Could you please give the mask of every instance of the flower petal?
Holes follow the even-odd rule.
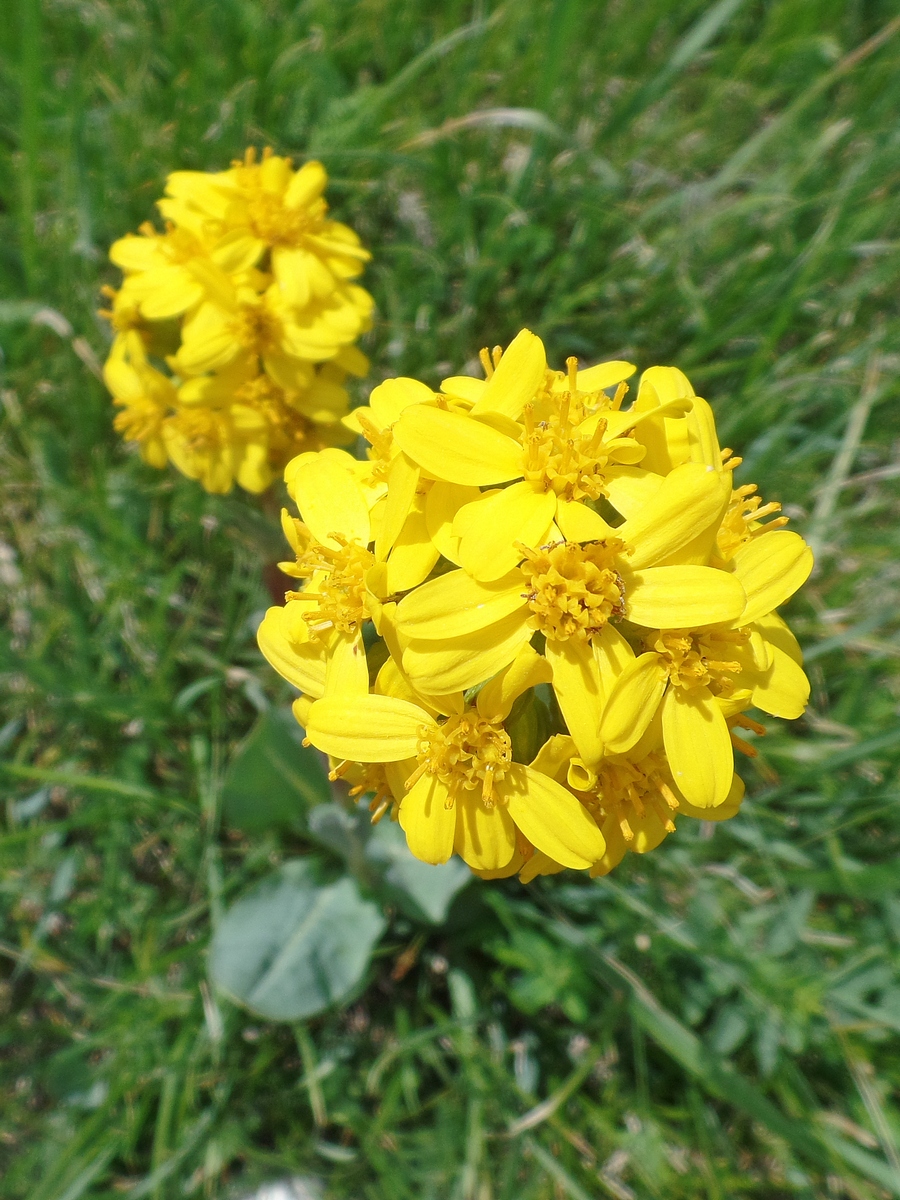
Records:
[[[520,613],[514,613],[495,624],[448,641],[430,641],[412,640],[403,652],[403,665],[416,689],[433,696],[465,690],[490,678],[513,660],[521,647],[530,640],[532,633]]]
[[[714,414],[707,400],[694,396],[692,407],[687,417],[687,428],[692,461],[707,465],[731,478],[729,474],[723,471],[722,458],[717,434]]]
[[[634,365],[625,361],[615,360],[610,360],[577,371],[576,386],[580,392],[594,392],[614,386],[633,375],[636,369]]]
[[[386,380],[373,389],[369,398],[369,406],[374,417],[380,428],[384,429],[394,424],[406,408],[413,404],[417,404],[434,399],[434,393],[426,385],[411,377],[398,377]]]
[[[286,208],[294,210],[307,206],[319,197],[327,184],[327,174],[321,163],[315,160],[310,160],[297,170],[292,176],[283,197],[283,201]]]
[[[633,623],[650,628],[690,628],[731,621],[742,613],[744,606],[744,593],[736,577],[725,571],[705,566],[688,565],[653,567],[625,574],[625,615]]]
[[[474,487],[447,483],[437,480],[429,489],[426,496],[425,515],[429,534],[440,553],[451,562],[458,564],[459,546],[459,537],[454,533],[453,526],[454,519],[458,510],[482,494]]]
[[[650,566],[674,554],[710,526],[720,521],[730,498],[730,483],[714,470],[696,463],[686,463],[671,471],[653,496],[629,519],[617,529],[617,535],[635,549],[628,562],[635,570]]]
[[[617,866],[621,863],[627,851],[627,845],[621,830],[618,824],[613,817],[609,817],[603,822],[606,847],[604,855],[591,867],[590,878],[607,875]]]
[[[740,625],[746,625],[770,613],[796,592],[809,577],[813,564],[812,550],[798,534],[787,530],[774,530],[754,538],[740,547],[734,555],[734,570],[747,596],[746,606],[740,617]]]
[[[760,678],[753,690],[753,704],[772,715],[790,720],[796,719],[802,715],[809,701],[810,683],[801,666],[792,658],[774,645],[769,645],[769,651],[772,661],[770,667]]]
[[[557,735],[552,736],[545,742],[529,765],[534,770],[560,782],[565,779],[570,760],[576,753],[575,741],[568,735]]]
[[[354,696],[366,696],[369,689],[369,681],[367,659],[361,634],[358,630],[352,634],[340,633],[333,640],[329,647],[326,668],[324,695],[345,697]]]
[[[581,502],[558,499],[556,505],[556,520],[563,537],[569,541],[577,542],[601,540],[616,536],[616,531],[596,512]],[[519,538],[529,545],[536,545],[535,541],[529,542],[524,538]]]
[[[389,551],[396,541],[411,510],[416,494],[420,473],[418,467],[402,451],[393,458],[387,472],[388,491],[381,526],[375,541],[376,558],[380,561],[386,558]]]
[[[416,587],[426,579],[440,556],[428,534],[424,510],[424,497],[418,494],[387,561],[387,585],[390,593],[401,592]]]
[[[734,774],[729,792],[725,800],[719,805],[714,808],[699,808],[691,804],[681,796],[678,797],[679,801],[678,815],[684,815],[698,819],[717,822],[729,819],[738,813],[745,794],[745,785],[740,776]]]
[[[665,419],[644,423],[635,434],[637,440],[647,447],[647,455],[642,462],[646,468],[665,476],[676,466],[690,461],[691,456],[686,419]],[[695,394],[688,378],[677,367],[650,367],[641,377],[635,409],[641,411],[655,409],[674,400],[691,399]]]
[[[661,405],[673,400],[693,397],[695,393],[686,375],[677,368],[666,366],[653,366],[643,372],[640,383],[638,397],[635,407],[641,410]]]
[[[455,570],[422,584],[401,601],[397,609],[397,620],[403,635],[409,639],[430,640],[445,640],[486,628],[520,609],[525,610],[526,604],[523,595],[524,582],[519,572],[509,573],[505,578],[482,584],[462,570]]]
[[[326,657],[323,645],[317,640],[309,641],[304,622],[300,632],[305,632],[307,640],[302,642],[291,636],[292,616],[288,607],[272,607],[268,609],[257,633],[258,645],[264,657],[281,676],[300,690],[318,699],[324,694],[326,674]]]
[[[511,861],[516,849],[514,822],[505,806],[497,804],[490,808],[486,807],[477,791],[462,790],[457,793],[457,812],[454,843],[454,849],[472,869],[492,871],[502,869]]]
[[[600,719],[603,706],[602,686],[599,669],[590,642],[579,640],[556,641],[547,639],[545,654],[552,669],[553,689],[568,730],[575,742],[579,754],[589,765],[594,763],[604,754],[600,735]]]
[[[562,865],[583,870],[602,857],[605,850],[605,842],[595,822],[573,794],[549,777],[522,764],[512,764],[498,787],[507,803],[510,815],[524,835],[535,847]]]
[[[441,391],[445,394],[475,404],[481,397],[487,385],[487,380],[464,376],[454,376],[441,380]]]
[[[311,743],[319,749],[337,758],[361,762],[389,762],[416,756],[421,726],[431,727],[434,723],[425,711],[416,705],[404,700],[382,695],[370,695],[359,697],[327,697],[316,702],[310,710],[307,727],[307,735]]]
[[[414,404],[404,410],[393,429],[395,441],[410,457],[436,479],[454,483],[479,486],[505,482],[522,476],[522,450],[519,444],[486,424],[463,414],[438,408],[428,404]]]
[[[514,544],[518,541],[530,546],[542,544],[545,540],[556,511],[556,496],[551,493],[535,491],[531,484],[523,481],[494,494],[475,501],[460,511],[457,518],[465,523],[459,546],[459,563],[476,579],[483,581],[496,580],[510,572],[523,557]],[[462,528],[458,522],[453,528]]]
[[[689,803],[699,808],[714,807],[724,802],[730,790],[734,773],[733,753],[728,727],[721,710],[707,687],[687,689],[670,686],[663,700],[662,711],[663,739],[674,781]]]
[[[662,485],[664,477],[641,467],[625,466],[609,470],[606,479],[607,497],[615,509],[627,519],[635,515],[656,493]]]
[[[536,850],[529,859],[525,861],[519,873],[519,881],[523,884],[527,884],[537,877],[557,874],[564,870],[565,866],[540,850]]]
[[[479,714],[489,719],[502,720],[507,717],[518,697],[530,688],[542,683],[551,682],[552,672],[548,660],[526,643],[507,667],[488,681],[478,694],[476,704]]]
[[[638,657],[624,669],[613,687],[605,706],[601,721],[601,735],[608,753],[623,753],[638,741],[652,720],[666,687],[666,673],[656,652],[646,652]]]
[[[400,801],[399,822],[406,835],[410,851],[418,859],[435,865],[446,862],[453,852],[453,846],[458,814],[455,806],[448,807],[449,793],[446,785],[436,776],[426,772]]]
[[[471,411],[474,417],[494,411],[515,419],[520,416],[526,404],[532,400],[543,381],[546,368],[546,356],[542,340],[527,329],[522,329],[507,348]]]
[[[336,550],[340,544],[330,536],[335,532],[365,547],[370,539],[370,521],[365,496],[353,472],[352,459],[344,451],[326,450],[319,453],[312,452],[300,456],[289,465],[288,470],[293,469],[288,488],[296,502],[304,521],[318,541]]]
[[[613,625],[608,622],[592,641],[594,657],[598,668],[604,705],[616,682],[626,667],[635,660],[635,654],[629,643]]]
[[[798,665],[802,665],[803,659],[803,652],[796,638],[783,619],[777,613],[773,612],[759,619],[754,623],[768,645],[774,645],[794,660]]]

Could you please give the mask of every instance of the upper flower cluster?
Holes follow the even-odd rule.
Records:
[[[137,442],[145,460],[160,468],[169,460],[211,492],[229,492],[235,480],[248,491],[261,492],[299,451],[352,441],[341,420],[347,411],[346,373],[365,375],[369,363],[353,343],[369,326],[373,299],[354,282],[370,256],[350,227],[329,219],[323,194],[328,177],[320,162],[309,162],[295,172],[289,159],[265,151],[260,162],[252,149],[228,170],[216,173],[186,171],[170,173],[158,207],[167,225],[161,234],[149,223],[114,243],[109,256],[125,275],[105,314],[117,332],[103,374],[120,410],[114,425],[128,440]]]
[[[301,519],[284,514],[284,528],[296,559],[281,566],[300,583],[284,605],[269,610],[259,630],[260,648],[275,668],[302,691],[294,710],[311,743],[332,756],[334,776],[347,776],[357,794],[372,792],[375,819],[392,807],[416,856],[437,864],[456,852],[480,875],[533,877],[570,867],[605,874],[630,850],[642,853],[659,845],[681,815],[716,820],[735,815],[744,794],[732,750],[755,753],[737,730],[764,731],[749,708],[790,719],[801,715],[810,693],[797,643],[776,610],[803,584],[813,566],[810,548],[750,486],[732,487],[732,469],[741,461],[719,447],[711,409],[676,368],[652,367],[643,374],[634,402],[626,405],[633,365],[616,361],[582,369],[570,358],[564,372],[548,369],[541,339],[524,329],[505,351],[481,352],[486,378],[452,377],[436,392],[412,378],[386,381],[343,422],[369,442],[367,462],[335,448],[299,455],[284,476]]]

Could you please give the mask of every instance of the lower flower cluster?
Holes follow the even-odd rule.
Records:
[[[365,461],[335,447],[301,454],[289,462],[284,479],[300,516],[282,515],[294,559],[280,565],[299,587],[265,615],[258,636],[263,655],[301,693],[293,708],[309,742],[330,756],[333,778],[345,778],[355,796],[369,795],[374,821],[389,813],[404,829],[412,854],[434,864],[458,853],[479,876],[532,878],[570,868],[606,874],[629,852],[643,853],[658,846],[683,816],[716,821],[736,815],[744,794],[733,753],[755,754],[745,735],[766,732],[750,710],[790,719],[801,716],[810,694],[798,644],[777,610],[804,583],[812,567],[812,551],[750,484],[734,488],[731,474],[741,460],[719,447],[712,410],[675,367],[650,367],[627,405],[632,364],[617,361],[551,370],[539,337],[524,329],[505,350],[482,351],[485,378],[451,377],[436,392],[413,378],[392,379],[373,389],[368,405],[345,416],[343,425],[369,443]]]

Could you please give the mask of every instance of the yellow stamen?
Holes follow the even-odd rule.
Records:
[[[765,736],[767,732],[766,728],[759,722],[743,714],[740,714],[733,719],[733,723],[738,726],[744,728],[753,732],[759,736]]]
[[[375,561],[372,552],[334,532],[331,537],[340,544],[336,551],[317,543],[312,545],[298,557],[295,572],[299,578],[308,578],[320,572],[324,573],[324,578],[318,582],[319,591],[308,590],[287,593],[285,598],[315,604],[314,608],[303,616],[316,636],[335,630],[347,633],[355,632],[369,615],[365,580],[366,574]]]
[[[618,557],[627,547],[619,538],[582,544],[567,541],[551,544],[536,551],[515,543],[524,556],[520,569],[528,585],[525,595],[531,613],[529,624],[553,640],[565,640],[572,637],[588,640],[600,632],[611,618],[624,615],[624,586],[618,568]]]
[[[738,750],[748,757],[753,758],[758,757],[758,752],[756,748],[752,746],[737,735],[731,730],[730,737],[733,746]]]
[[[496,791],[496,784],[501,782],[511,761],[512,748],[509,737],[501,723],[485,719],[475,710],[468,710],[461,714],[453,714],[438,728],[423,725],[419,731],[416,768],[404,784],[408,791],[427,772],[441,779],[450,791],[447,807],[451,807],[459,789],[479,791],[482,802],[488,810],[501,800]]]
[[[723,653],[729,644],[746,645],[749,636],[742,631],[709,629],[704,631],[680,630],[667,630],[645,635],[644,642],[646,648],[659,654],[672,685],[688,690],[700,687],[710,687],[715,695],[730,695],[734,689],[734,675],[738,675],[742,668],[740,662],[725,659]]]

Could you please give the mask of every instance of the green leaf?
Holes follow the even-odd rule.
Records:
[[[385,887],[400,895],[396,897],[409,916],[435,924],[441,924],[445,919],[451,903],[458,892],[472,880],[472,872],[456,857],[441,865],[432,865],[415,858],[409,850],[402,829],[392,821],[384,820],[372,828],[366,848],[366,858],[381,871]]]
[[[302,745],[303,732],[289,710],[271,709],[260,717],[232,760],[226,774],[223,791],[224,812],[228,822],[250,833],[257,833],[276,825],[290,825],[300,823],[309,808],[330,799],[330,789],[320,757],[316,751]]]
[[[386,819],[372,827],[365,805],[349,808],[331,803],[319,806],[310,813],[308,824],[309,833],[319,842],[343,859],[348,869],[363,886],[374,891],[383,902],[395,905],[414,920],[438,925],[444,921],[453,899],[472,879],[471,873],[458,858],[437,866],[416,859],[409,850],[403,833],[398,824]]]
[[[210,974],[217,987],[241,1004],[271,1020],[293,1021],[311,1016],[344,1000],[361,980],[385,923],[374,904],[362,899],[354,881],[345,878],[328,885],[319,884],[310,860],[291,860],[236,902],[224,917],[213,940],[210,955]]]

